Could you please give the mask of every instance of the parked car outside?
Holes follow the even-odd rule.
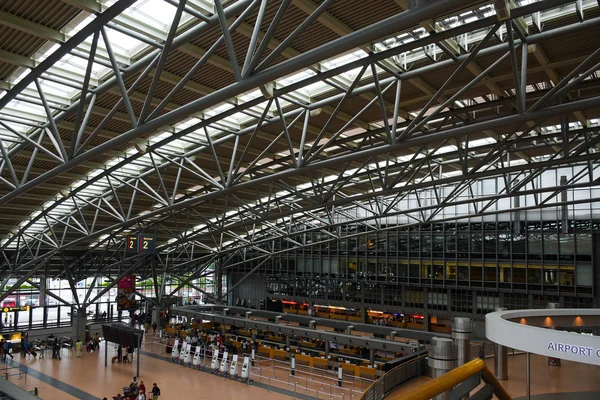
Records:
[[[34,298],[30,298],[22,301],[21,304],[23,306],[30,306],[34,307],[39,306],[39,300]]]
[[[16,307],[17,306],[16,301],[14,298],[8,298],[2,301],[2,308],[12,307]]]

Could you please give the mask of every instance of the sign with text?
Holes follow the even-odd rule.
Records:
[[[600,358],[600,348],[596,348],[565,343],[551,342],[550,341],[548,345],[547,350],[552,350],[558,352],[556,358],[561,358],[561,353],[583,356],[584,357],[595,357]]]
[[[12,311],[29,311],[31,307],[29,306],[20,306],[16,307],[5,307],[1,310],[6,313]]]
[[[129,236],[127,238],[127,253],[129,254],[150,253],[154,253],[156,248],[155,236],[151,234],[146,234],[140,233],[140,234]]]

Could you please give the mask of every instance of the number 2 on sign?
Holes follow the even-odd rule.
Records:
[[[143,244],[143,249],[148,249],[148,241],[144,241]]]
[[[134,242],[135,241],[131,240],[129,242],[130,245],[129,248],[132,249],[134,248]]]

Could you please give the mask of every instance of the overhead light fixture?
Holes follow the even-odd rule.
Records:
[[[262,94],[266,99],[270,99],[273,98],[274,91],[274,87],[273,83],[269,83],[265,85],[260,85],[259,88]]]
[[[510,5],[508,0],[494,0],[494,8],[496,12],[497,18],[500,21],[508,20],[510,17]]]
[[[135,143],[134,147],[139,153],[144,154],[147,152],[147,147],[149,147],[145,144],[139,143]]]
[[[311,109],[309,113],[310,113],[310,116],[316,116],[320,114],[321,114],[322,110],[322,108],[318,108],[314,109]]]

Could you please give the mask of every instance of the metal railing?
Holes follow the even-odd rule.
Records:
[[[426,373],[427,369],[427,354],[423,354],[397,366],[386,373],[369,386],[362,396],[360,400],[381,400],[389,393],[406,381]]]
[[[451,392],[449,398],[460,398],[479,386],[482,379],[486,384],[473,395],[483,399],[492,399],[494,394],[500,400],[512,400],[510,396],[491,372],[487,368],[485,363],[482,359],[478,358],[450,371],[443,375],[415,388],[409,390],[399,395],[398,399],[403,400],[427,400],[432,398],[445,392]]]

